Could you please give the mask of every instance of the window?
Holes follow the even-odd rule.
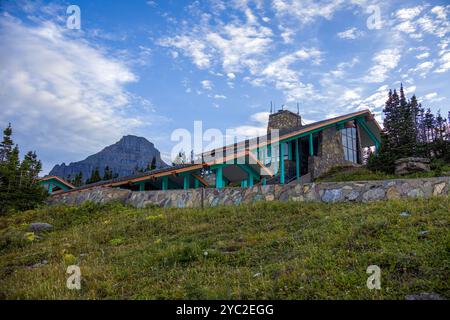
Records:
[[[344,159],[351,162],[358,163],[358,158],[357,137],[357,132],[356,128],[345,128],[341,130],[342,136],[342,140],[344,152]]]

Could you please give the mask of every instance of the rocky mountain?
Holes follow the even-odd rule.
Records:
[[[141,168],[146,168],[151,162],[154,156],[156,160],[156,168],[168,166],[161,159],[159,150],[155,148],[153,143],[144,138],[131,135],[127,135],[122,137],[119,141],[112,145],[106,147],[101,151],[88,157],[83,161],[73,162],[68,165],[64,163],[57,165],[50,171],[49,175],[54,175],[66,179],[72,179],[80,172],[82,172],[84,181],[89,178],[93,170],[98,167],[101,175],[103,176],[105,167],[108,166],[114,174],[118,174],[119,177],[130,175],[134,173],[136,167]]]

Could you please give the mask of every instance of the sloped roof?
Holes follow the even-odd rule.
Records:
[[[75,186],[63,179],[57,176],[46,176],[37,180],[40,182],[42,182],[52,180],[56,180],[63,184],[72,189],[76,188]]]
[[[372,120],[380,131],[382,130],[377,121],[373,118],[373,114],[368,109],[332,118],[323,120],[309,124],[300,126],[299,127],[289,128],[279,130],[278,139],[271,139],[270,134],[265,135],[249,139],[233,144],[228,145],[223,147],[204,152],[203,155],[206,156],[210,155],[213,152],[218,152],[220,151],[226,153],[226,150],[233,148],[237,149],[241,148],[245,149],[245,146],[262,147],[268,144],[268,142],[272,143],[280,141],[316,130],[323,128],[327,126],[341,122],[355,117],[360,116],[366,115],[371,117],[371,122]]]

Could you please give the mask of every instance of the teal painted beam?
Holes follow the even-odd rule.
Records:
[[[284,157],[284,149],[282,144],[280,144],[280,179],[280,184],[284,184],[285,182],[285,174]]]
[[[185,175],[184,178],[184,183],[183,187],[185,191],[186,190],[189,189],[190,185],[190,175]]]
[[[300,161],[299,144],[299,140],[293,140],[295,141],[295,145],[296,169],[296,175],[298,181],[300,178]]]
[[[162,190],[168,190],[169,185],[169,181],[168,176],[164,176],[163,178],[162,176]]]
[[[364,119],[365,115],[361,115],[363,116],[358,116],[349,118],[345,120],[335,123],[324,126],[310,131],[305,132],[295,136],[280,140],[280,142],[286,142],[294,140],[300,138],[322,131],[326,129],[334,126],[338,126],[342,124],[344,124],[349,121],[361,119]]]
[[[314,155],[314,149],[313,140],[313,136],[312,132],[309,136],[309,155],[312,156]]]
[[[379,149],[381,144],[380,142],[367,125],[364,120],[365,119],[358,119],[357,122],[369,136],[370,138],[374,143],[375,145],[376,151],[377,153]]]
[[[223,167],[221,166],[216,169],[216,188],[219,189],[223,188]]]

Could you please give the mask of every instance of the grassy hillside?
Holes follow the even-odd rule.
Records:
[[[404,299],[406,295],[424,292],[434,292],[450,299],[450,197],[424,200],[381,202],[366,204],[262,203],[235,207],[220,207],[203,211],[191,209],[135,209],[114,204],[104,206],[89,204],[78,207],[54,207],[18,213],[0,219],[0,299],[108,299],[112,298],[139,299],[214,299]],[[80,266],[83,278],[81,291],[67,290],[66,285],[66,266],[75,262]],[[366,270],[372,263],[381,267],[381,291],[369,291],[366,286],[367,277]],[[26,233],[28,224],[35,221],[53,223],[54,230],[39,237]],[[401,212],[410,212],[409,216],[402,216]]]

